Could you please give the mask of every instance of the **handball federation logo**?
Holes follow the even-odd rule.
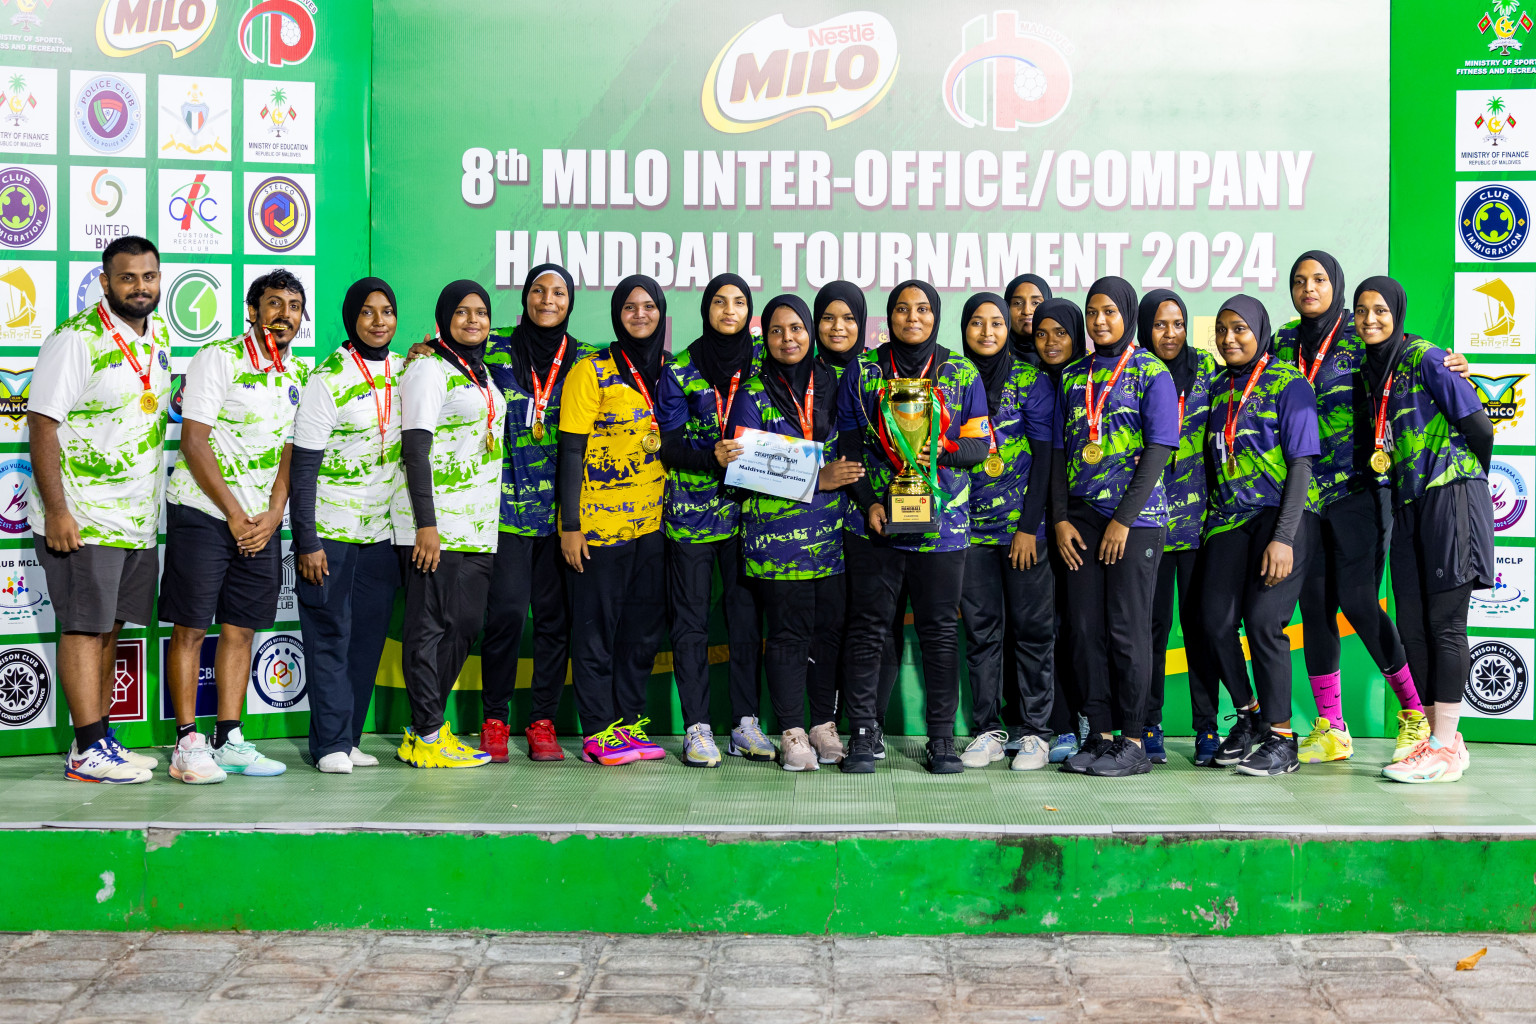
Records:
[[[1515,190],[1503,185],[1485,185],[1473,190],[1461,206],[1457,229],[1465,246],[1477,258],[1494,261],[1507,259],[1521,248],[1529,232],[1529,213],[1524,201]]]
[[[47,706],[50,687],[50,676],[46,663],[31,651],[14,647],[0,655],[0,724],[13,728],[28,725],[40,716]]]
[[[300,186],[292,178],[278,175],[264,179],[253,192],[248,207],[248,221],[253,237],[267,250],[277,253],[285,253],[294,250],[306,237],[311,225],[311,207],[309,198]]]
[[[291,708],[306,697],[302,643],[292,635],[283,634],[270,638],[261,645],[252,660],[251,681],[256,694],[273,709]]]
[[[135,91],[122,79],[109,75],[101,75],[91,79],[80,91],[74,105],[73,117],[78,135],[92,148],[103,153],[119,153],[135,140],[142,125],[143,116],[142,105]]]
[[[1491,640],[1476,644],[1471,651],[1471,669],[1464,693],[1465,699],[1476,711],[1485,716],[1502,716],[1517,708],[1524,698],[1529,686],[1529,671],[1524,658],[1508,643]]]
[[[968,22],[961,28],[963,50],[949,65],[943,80],[943,99],[950,116],[966,128],[988,126],[1000,132],[1047,125],[1064,113],[1072,95],[1072,74],[1064,50],[1071,50],[1064,37],[1054,30],[1021,20],[1015,11],[995,11],[990,31],[983,15]]]
[[[44,233],[51,217],[51,201],[42,179],[24,167],[12,166],[0,171],[0,246],[8,248],[23,248],[37,241]]]

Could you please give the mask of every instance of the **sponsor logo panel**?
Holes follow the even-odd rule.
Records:
[[[200,717],[215,716],[218,709],[214,670],[218,636],[210,635],[204,638],[200,651],[195,703],[195,716]],[[169,684],[169,675],[165,667],[169,664],[170,638],[168,632],[160,638],[160,704],[159,719],[170,720],[175,718]],[[163,546],[160,554],[163,562]]]
[[[129,234],[147,235],[146,208],[146,170],[138,167],[109,167],[92,164],[82,165],[70,166],[70,250],[101,252],[113,240]]]
[[[232,173],[228,171],[161,167],[158,172],[159,180],[157,203],[158,246],[166,253],[231,255],[233,238],[239,216],[236,197],[232,197]]]
[[[1525,354],[1536,353],[1536,273],[1516,272],[1462,272],[1455,275],[1454,348],[1464,353]]]
[[[54,165],[29,164],[0,166],[0,251],[23,249],[51,250],[56,248],[57,218],[57,171]],[[52,297],[51,291],[46,296],[51,305]]]
[[[30,359],[17,358],[9,367],[0,365],[0,441],[26,443],[29,439],[26,416],[29,389],[33,372]]]
[[[226,161],[230,160],[232,144],[231,83],[229,78],[161,75],[158,82],[157,154],[163,159]]]
[[[117,640],[113,680],[113,695],[109,713],[109,720],[115,722],[129,722],[146,720],[148,714],[147,703],[146,659],[147,641],[142,638]]]
[[[1524,172],[1536,170],[1531,146],[1536,142],[1536,90],[1462,90],[1457,92],[1455,130],[1456,168],[1457,172]]]
[[[249,6],[238,23],[237,32],[241,53],[249,62],[274,68],[303,63],[313,52],[317,35],[316,22],[317,6],[309,0],[247,0]]]
[[[290,271],[304,284],[306,300],[303,320],[292,344],[296,357],[307,358],[311,353],[304,351],[312,348],[315,343],[315,326],[312,311],[323,307],[316,291],[316,269],[313,265],[276,263],[272,264],[255,264],[245,263],[242,268],[243,278],[241,287],[237,294],[241,303],[241,315],[244,316],[244,297],[255,279],[273,270],[281,268]]]
[[[1530,398],[1536,383],[1536,366],[1516,364],[1483,365],[1473,364],[1470,368],[1470,380],[1483,407],[1494,427],[1497,441],[1504,444],[1536,445],[1536,412],[1532,412]]]
[[[57,71],[51,68],[0,65],[0,152],[40,155],[56,155],[58,146],[58,127]]]
[[[307,679],[301,638],[297,632],[276,632],[272,633],[257,633],[254,641],[251,671],[246,702],[247,713],[256,714],[308,711]]]
[[[146,77],[143,73],[113,73],[71,69],[71,155],[102,155],[142,159],[145,155],[144,120],[145,115]]]
[[[199,47],[212,33],[218,14],[217,0],[104,0],[97,17],[96,38],[100,50],[111,57],[128,57],[155,46],[168,48],[173,59],[183,57]]]
[[[1536,534],[1533,530],[1533,515],[1531,507],[1531,482],[1536,471],[1536,459],[1528,456],[1495,456],[1490,465],[1489,482],[1494,511],[1496,535],[1502,538],[1529,538]]]
[[[56,264],[50,261],[0,261],[0,344],[11,346],[38,346],[55,325]]]
[[[0,537],[29,537],[31,533],[28,516],[32,498],[32,475],[29,456],[9,456],[0,459]]]
[[[943,78],[942,98],[950,117],[967,128],[989,127],[1000,132],[1051,124],[1065,111],[1072,94],[1072,75],[1068,56],[1073,48],[1062,34],[1046,26],[1024,21],[1017,12],[1000,11],[968,21],[961,29],[962,49],[952,60]]]
[[[50,634],[56,627],[55,609],[49,596],[46,575],[31,548],[10,548],[0,550],[0,635]]]
[[[315,85],[310,82],[245,79],[242,114],[245,160],[253,162],[311,164],[315,162]]]
[[[246,255],[269,256],[313,256],[315,252],[315,235],[313,210],[314,174],[267,174],[246,171],[244,177],[246,232],[245,249]]]
[[[53,728],[57,723],[57,701],[55,681],[55,645],[50,643],[0,645],[0,730],[35,728]]]
[[[1529,638],[1492,638],[1472,636],[1469,640],[1471,647],[1471,667],[1464,694],[1462,713],[1464,717],[1527,720],[1532,719],[1532,701],[1530,669],[1535,641]]]
[[[173,347],[191,350],[209,341],[232,336],[240,332],[243,325],[236,321],[231,286],[232,272],[229,264],[189,264],[167,263],[162,266],[162,297],[160,311],[171,330]]]
[[[1470,629],[1493,628],[1529,630],[1536,627],[1532,598],[1536,585],[1536,551],[1528,548],[1498,547],[1495,551],[1495,585],[1492,589],[1473,592],[1468,615],[1468,624]]]

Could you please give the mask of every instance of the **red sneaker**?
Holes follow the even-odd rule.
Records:
[[[534,761],[563,761],[564,753],[558,742],[552,720],[542,719],[530,723],[525,730],[525,736],[527,740],[529,757]]]
[[[505,722],[494,719],[488,719],[483,722],[479,749],[490,754],[492,763],[507,763],[509,759],[508,750],[509,729]]]

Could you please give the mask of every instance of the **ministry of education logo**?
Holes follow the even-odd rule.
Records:
[[[1512,645],[1496,640],[1488,640],[1473,645],[1471,652],[1471,669],[1464,693],[1465,700],[1482,716],[1504,716],[1519,706],[1526,695],[1529,685],[1529,671],[1524,657]]]
[[[172,329],[186,342],[195,344],[207,341],[220,332],[223,326],[219,316],[219,290],[222,284],[213,273],[200,267],[185,270],[175,278],[166,292],[166,307]],[[162,359],[166,353],[161,349]]]
[[[1523,199],[1513,188],[1503,185],[1491,184],[1474,188],[1462,205],[1458,220],[1458,229],[1463,243],[1476,258],[1494,261],[1507,259],[1521,248],[1529,232],[1529,212]]]
[[[9,166],[0,171],[0,247],[23,248],[35,243],[46,232],[52,211],[51,199],[42,178],[22,166]]]
[[[302,643],[295,636],[281,633],[263,642],[252,659],[251,682],[256,695],[273,710],[292,708],[306,697]]]
[[[14,728],[28,725],[42,715],[49,701],[51,679],[47,664],[32,651],[19,648],[12,648],[0,653],[0,725]]]
[[[95,151],[110,154],[120,153],[135,141],[142,125],[143,111],[139,96],[125,80],[111,75],[99,75],[90,79],[77,94],[73,112],[73,119],[78,135]]]
[[[288,253],[302,244],[310,229],[312,217],[309,197],[294,179],[283,175],[275,175],[260,182],[253,191],[248,206],[248,222],[252,237],[264,248],[275,253]]]

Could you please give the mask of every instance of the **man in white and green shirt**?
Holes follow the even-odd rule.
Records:
[[[241,732],[240,719],[249,677],[253,634],[274,623],[282,576],[280,534],[289,488],[289,468],[295,411],[309,372],[288,353],[304,317],[305,295],[301,280],[281,268],[255,279],[247,292],[247,316],[252,326],[244,335],[203,345],[190,364],[183,384],[181,449],[170,479],[167,501],[167,543],[159,615],[174,625],[166,669],[177,723],[178,741],[172,757],[171,776],[192,784],[222,782],[229,771],[255,777],[280,774],[285,766],[260,754]],[[221,624],[215,667],[218,707],[212,750],[196,730],[195,709],[200,651],[210,623]]]
[[[154,610],[157,528],[162,486],[161,461],[171,383],[168,330],[156,310],[160,296],[159,252],[148,239],[127,235],[112,242],[103,252],[103,301],[61,323],[40,347],[29,391],[28,419],[33,477],[27,494],[12,497],[24,502],[59,627],[56,668],[76,734],[66,761],[67,780],[131,784],[149,780],[157,759],[123,749],[108,728],[118,633],[125,621],[149,625]],[[39,712],[48,698],[46,671],[22,674],[31,684],[8,694],[3,708],[14,719]]]

